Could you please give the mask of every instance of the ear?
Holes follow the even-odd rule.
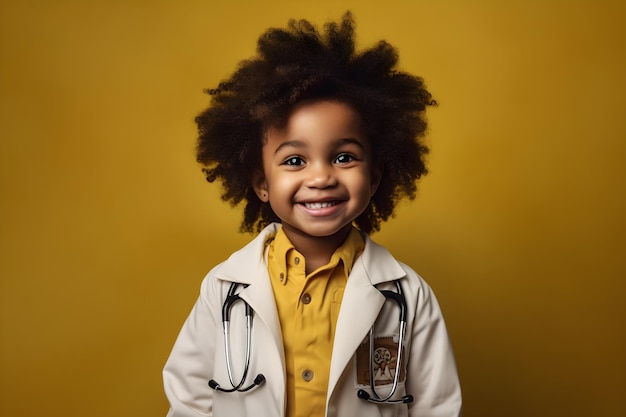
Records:
[[[253,181],[253,188],[258,198],[263,202],[267,203],[269,200],[269,192],[268,185],[263,172],[259,171],[254,174]]]
[[[377,190],[381,180],[383,173],[383,167],[382,163],[378,163],[372,168],[371,173],[370,183],[371,189],[371,193],[370,198],[373,197]]]

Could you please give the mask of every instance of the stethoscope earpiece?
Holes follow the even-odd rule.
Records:
[[[260,374],[255,378],[254,383],[256,385],[262,385],[266,380],[265,376],[262,374]]]
[[[365,400],[369,400],[370,399],[370,395],[365,390],[361,389],[359,389],[357,393],[358,398]]]
[[[411,403],[414,399],[412,395],[406,395],[402,397],[398,400],[379,400],[372,398],[368,392],[360,388],[357,394],[358,398],[362,399],[369,402],[376,403]]]

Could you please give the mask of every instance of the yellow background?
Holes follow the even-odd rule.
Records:
[[[159,374],[180,326],[195,300],[203,273],[251,237],[236,233],[241,215],[219,200],[218,187],[206,184],[194,160],[195,116],[209,102],[201,89],[214,86],[254,51],[256,37],[267,27],[285,24],[289,17],[304,17],[318,23],[337,18],[351,7],[357,20],[360,47],[385,38],[400,49],[402,69],[422,75],[441,106],[430,111],[430,174],[423,180],[417,201],[401,205],[397,216],[373,237],[421,273],[432,284],[442,304],[457,356],[464,393],[466,417],[626,416],[625,258],[626,14],[622,0],[578,1],[262,1],[7,1],[0,4],[0,416],[160,416],[167,411]]]

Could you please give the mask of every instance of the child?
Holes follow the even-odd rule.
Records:
[[[258,232],[257,238],[206,275],[199,298],[182,329],[164,369],[165,390],[171,405],[169,416],[273,417],[328,416],[402,416],[437,417],[460,416],[461,396],[455,363],[441,312],[431,289],[412,269],[396,260],[367,236],[391,216],[398,199],[415,197],[417,178],[426,173],[423,158],[427,150],[420,140],[425,130],[424,111],[433,102],[421,79],[395,70],[398,58],[395,49],[384,42],[360,53],[354,53],[353,19],[348,12],[340,24],[329,23],[322,34],[307,21],[290,21],[288,29],[270,29],[258,39],[258,57],[242,62],[235,73],[212,92],[212,105],[196,118],[200,136],[196,155],[210,183],[219,179],[224,185],[223,200],[246,204],[242,231]]]

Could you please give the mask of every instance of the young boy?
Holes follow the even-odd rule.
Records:
[[[461,396],[455,363],[441,312],[431,288],[410,268],[394,259],[388,251],[375,243],[367,236],[392,215],[397,200],[415,197],[417,179],[426,172],[423,159],[427,150],[420,140],[426,128],[423,113],[432,100],[421,79],[395,70],[398,58],[395,49],[383,42],[361,53],[354,53],[353,20],[348,12],[340,24],[328,23],[323,34],[306,21],[290,22],[288,29],[270,29],[258,39],[258,57],[242,62],[235,73],[212,92],[212,105],[196,119],[199,129],[198,157],[210,182],[219,179],[224,186],[223,198],[235,204],[246,202],[242,231],[259,232],[254,240],[211,271],[203,281],[199,298],[183,327],[164,370],[165,390],[171,405],[169,416],[275,417],[326,416],[391,416],[448,417],[460,415]]]

